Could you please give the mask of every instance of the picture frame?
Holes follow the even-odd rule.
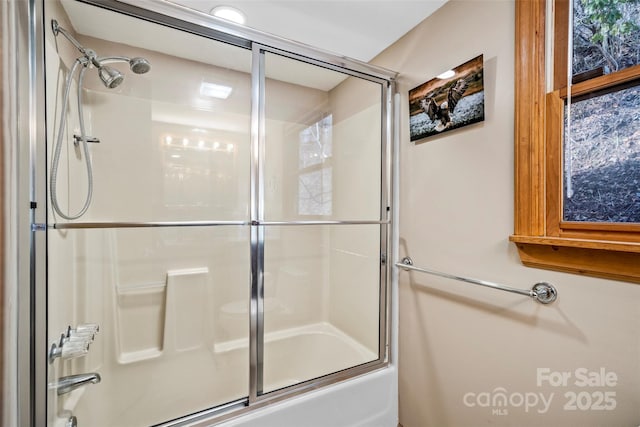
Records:
[[[484,121],[484,67],[483,54],[474,58],[454,68],[447,71],[409,91],[410,131],[410,140],[414,142],[476,123]]]

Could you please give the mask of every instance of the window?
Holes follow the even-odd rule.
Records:
[[[574,83],[583,82],[586,89],[600,76],[609,75],[610,82],[597,90],[576,97],[566,96],[564,114],[563,159],[563,220],[578,222],[640,223],[640,127],[638,117],[640,110],[640,87],[636,81],[620,85],[616,83],[621,70],[636,66],[640,61],[640,6],[636,0],[574,0],[572,4],[571,47],[571,76]],[[567,69],[566,62],[556,56],[557,65],[562,73]],[[565,33],[568,26],[556,21],[556,33]],[[555,83],[557,87],[565,87],[568,76]],[[559,36],[555,39],[564,41],[565,37]],[[564,52],[567,48],[563,47],[557,51]],[[563,8],[567,8],[566,4],[558,4]]]
[[[608,89],[605,93],[583,99],[573,99],[570,106],[565,108],[565,132],[563,148],[564,152],[563,221],[613,223],[640,223],[640,119],[640,86]]]
[[[554,6],[553,80],[548,85],[545,79],[546,62],[553,58],[545,58],[546,5],[544,0],[516,1],[516,174],[515,229],[511,239],[518,247],[521,259],[525,265],[640,282],[640,128],[637,124],[640,111],[640,71],[638,50],[640,35],[638,2],[627,0],[573,0],[574,11],[567,0],[556,0]],[[568,40],[572,40],[570,84],[567,63]],[[572,33],[568,32],[570,11],[573,23]]]
[[[332,212],[332,169],[330,162],[332,155],[332,116],[330,114],[300,132],[299,137],[299,159],[298,196],[298,215],[315,215],[330,216]]]

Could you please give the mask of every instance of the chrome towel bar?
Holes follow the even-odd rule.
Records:
[[[395,264],[398,267],[405,270],[416,271],[446,278],[465,282],[509,292],[528,296],[543,304],[549,304],[556,300],[557,296],[557,290],[552,284],[545,282],[536,283],[531,290],[519,289],[499,284],[477,279],[458,276],[429,269],[414,267],[411,257],[404,257],[402,261]]]

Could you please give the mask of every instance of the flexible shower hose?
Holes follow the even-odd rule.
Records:
[[[84,153],[88,182],[87,194],[84,205],[80,211],[74,215],[64,213],[60,208],[57,196],[57,176],[62,145],[63,136],[65,128],[70,87],[76,70],[81,61],[77,59],[74,64],[68,75],[64,92],[61,119],[53,155],[50,176],[50,194],[52,205],[56,213],[61,217],[67,220],[75,220],[85,214],[91,202],[93,190],[93,181],[91,160],[86,139],[82,104],[82,84],[87,65],[83,64],[78,79],[77,99],[79,120],[81,137],[81,142]]]

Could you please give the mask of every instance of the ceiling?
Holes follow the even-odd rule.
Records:
[[[149,58],[153,65],[153,76],[137,76],[126,81],[118,90],[129,90],[140,98],[148,97],[152,102],[152,117],[153,121],[194,128],[241,133],[246,127],[246,115],[236,114],[232,102],[246,109],[246,97],[234,96],[224,101],[203,100],[198,90],[201,81],[215,82],[227,75],[230,70],[249,75],[252,69],[252,52],[228,44],[143,20],[74,0],[60,0],[74,33],[90,47],[103,42],[116,43],[119,50],[111,52],[108,43],[100,46],[99,52],[105,55],[141,55]],[[176,4],[204,13],[221,4],[238,8],[247,15],[247,27],[365,62],[370,61],[440,7],[447,0],[163,0],[120,0],[140,7]],[[294,61],[279,55],[265,55],[265,75],[269,79],[327,92],[345,79],[347,75],[327,68],[310,65],[303,61]],[[173,58],[181,58],[199,63],[178,72],[171,68]],[[290,111],[291,105],[272,109],[283,115],[300,113]],[[236,95],[242,92],[236,85],[233,90]],[[209,64],[215,67],[200,67],[199,64]],[[136,82],[127,87],[127,81]],[[212,121],[212,110],[216,113]]]
[[[368,62],[440,7],[447,0],[164,0],[171,3],[206,13],[218,5],[234,6],[247,15],[246,25],[260,31],[305,44],[344,56]],[[240,50],[221,43],[213,44],[201,37],[197,37],[185,32],[178,32],[147,22],[139,22],[128,16],[111,12],[72,0],[61,0],[76,33],[118,43],[122,43],[243,72],[250,72],[251,64],[246,54],[239,58]],[[267,77],[328,91],[344,79],[343,75],[317,67],[297,69],[291,67],[304,67],[299,61],[288,61],[277,66],[271,66]],[[140,0],[124,0],[136,4]]]
[[[448,0],[170,0],[171,2],[207,13],[214,7],[222,5],[235,7],[245,13],[247,17],[247,26],[274,35],[299,42],[344,56],[368,62],[443,5]]]

